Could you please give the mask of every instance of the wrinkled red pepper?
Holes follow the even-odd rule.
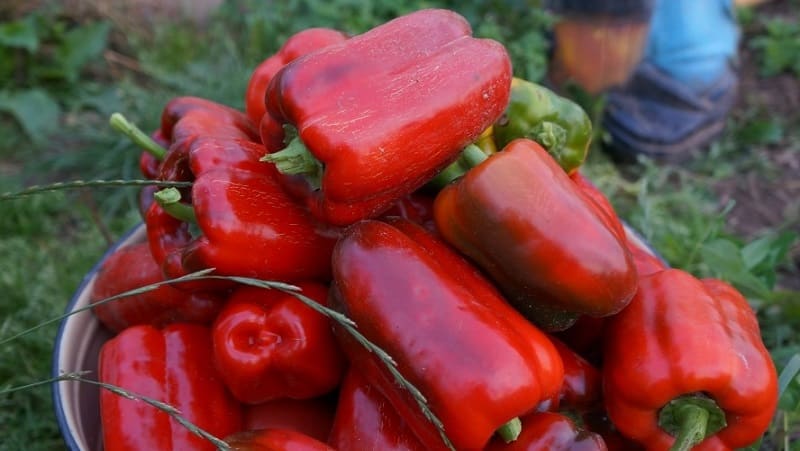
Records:
[[[370,385],[358,371],[349,370],[340,387],[335,419],[328,443],[339,451],[357,451],[370,450],[393,451],[427,451],[384,396],[374,387]]]
[[[282,190],[275,167],[257,161],[263,153],[263,146],[253,140],[245,126],[250,123],[242,113],[224,106],[215,107],[184,100],[182,104],[176,100],[172,109],[166,108],[162,121],[162,132],[173,140],[166,158],[161,167],[160,179],[174,181],[193,181],[193,187],[168,201],[161,200],[152,205],[145,216],[151,251],[168,276],[172,278],[205,268],[216,268],[217,274],[243,276],[290,281],[309,279],[328,280],[330,271],[330,255],[335,239],[333,232],[315,223],[308,212]],[[195,288],[211,289],[228,286],[216,281],[190,285]],[[195,220],[203,235],[195,237],[190,233],[189,223]]]
[[[223,437],[242,429],[242,407],[228,393],[218,375],[211,358],[211,340],[208,327],[190,324],[172,324],[161,330],[146,325],[134,326],[126,329],[103,345],[99,359],[99,380],[122,388],[135,394],[145,396],[164,402],[177,409],[182,416],[198,427],[217,437]],[[104,449],[110,451],[167,450],[171,449],[212,450],[217,448],[210,442],[194,434],[166,413],[143,402],[127,398],[103,389],[100,394],[100,410]]]
[[[230,436],[225,439],[232,451],[336,451],[325,443],[297,431],[286,429],[263,429],[261,430],[239,432]]]
[[[257,404],[244,406],[244,413],[243,430],[276,429],[287,429],[299,432],[323,442],[327,441],[331,431],[336,410],[336,400],[334,396],[327,396],[300,400],[288,398],[276,399]]]
[[[337,30],[326,28],[309,28],[300,31],[289,37],[275,54],[267,58],[258,65],[252,73],[245,92],[245,112],[253,124],[260,124],[266,112],[265,96],[268,85],[275,74],[286,64],[301,56],[323,47],[347,40],[347,35]]]
[[[335,240],[335,235],[313,222],[306,210],[287,196],[281,188],[273,168],[267,168],[264,172],[230,169],[222,169],[208,172],[194,182],[192,189],[192,210],[202,235],[194,238],[189,232],[188,222],[179,219],[167,212],[161,204],[154,202],[146,217],[148,238],[156,259],[165,262],[165,270],[171,278],[207,268],[215,268],[218,274],[252,277],[272,280],[291,281],[310,279],[328,280],[330,276],[330,256]]]
[[[606,444],[600,435],[580,428],[567,416],[553,412],[535,412],[522,418],[522,433],[516,441],[507,444],[497,437],[484,449],[486,451],[607,451]]]
[[[345,368],[345,360],[333,336],[329,319],[289,294],[276,290],[245,286],[233,292],[212,326],[214,360],[226,385],[237,399],[245,403],[253,404],[279,398],[311,398],[331,392],[341,381]],[[327,304],[328,287],[317,283],[299,283],[303,294],[323,305]]]
[[[564,330],[581,315],[601,317],[615,314],[627,305],[636,290],[637,274],[629,251],[615,229],[611,227],[592,202],[572,181],[550,155],[537,142],[518,138],[439,192],[435,201],[434,214],[439,231],[445,239],[487,271],[513,304],[528,318],[548,330]]]
[[[316,217],[332,225],[345,225],[381,214],[394,200],[414,191],[457,158],[462,148],[474,140],[503,113],[510,92],[511,64],[505,48],[496,41],[472,38],[469,23],[454,11],[427,9],[402,16],[338,44],[331,45],[290,62],[274,76],[267,90],[267,112],[278,122],[295,126],[298,136],[284,150],[265,156],[287,174],[303,174],[307,177],[289,176],[287,184],[294,185]]]
[[[115,332],[119,332],[128,327],[141,324],[147,324],[158,327],[177,322],[210,323],[219,311],[224,301],[219,295],[208,293],[182,291],[169,285],[162,285],[154,290],[96,305],[92,310],[104,326]],[[164,275],[152,256],[147,242],[141,242],[119,248],[108,256],[100,266],[90,292],[90,303],[94,304],[104,299],[148,285],[164,281]]]
[[[450,440],[458,450],[480,450],[497,429],[557,394],[563,378],[563,365],[549,338],[508,305],[480,272],[446,245],[420,226],[401,218],[387,218],[385,222],[367,219],[351,226],[337,244],[333,254],[334,282],[331,288],[331,305],[355,321],[359,330],[366,338],[386,351],[397,363],[397,368],[425,397],[431,410],[442,422]],[[443,449],[445,445],[437,430],[424,416],[407,391],[397,384],[384,365],[346,332],[336,326],[335,331],[353,367],[385,396],[428,450]]]
[[[718,280],[699,280],[683,270],[667,269],[641,278],[636,296],[629,306],[608,322],[603,370],[605,404],[610,418],[621,432],[651,449],[692,450],[720,450],[744,447],[753,443],[765,432],[776,410],[778,395],[776,369],[762,341],[756,316],[744,297],[730,285]]]

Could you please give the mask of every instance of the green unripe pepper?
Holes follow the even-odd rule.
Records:
[[[569,175],[582,165],[587,156],[592,136],[592,125],[588,115],[578,104],[538,84],[518,78],[512,78],[510,100],[504,115],[493,125],[494,137],[498,149],[502,148],[511,141],[517,138],[529,138],[542,145]]]

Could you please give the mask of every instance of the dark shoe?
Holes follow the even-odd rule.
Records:
[[[627,84],[617,89],[609,91],[602,125],[612,137],[606,149],[616,159],[627,161],[634,160],[640,155],[667,162],[678,163],[691,157],[693,152],[701,149],[717,138],[724,128],[728,114],[735,104],[737,92],[737,74],[729,66],[712,85],[697,92],[648,63],[641,63]]]

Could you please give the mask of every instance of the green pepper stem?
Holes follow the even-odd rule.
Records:
[[[460,159],[468,168],[473,168],[479,165],[489,157],[481,148],[474,144],[468,144],[463,150]]]
[[[277,152],[265,155],[260,160],[274,164],[279,172],[289,175],[303,175],[314,189],[318,189],[321,185],[321,180],[323,169],[322,163],[314,157],[298,136],[292,139],[285,148]]]
[[[521,432],[522,428],[521,421],[519,417],[514,417],[506,423],[499,427],[496,432],[501,438],[505,443],[510,443],[516,440],[519,436]]]
[[[428,182],[428,186],[432,188],[437,192],[454,180],[462,176],[471,169],[487,159],[489,155],[480,147],[476,144],[472,143],[464,148],[457,159]]]
[[[456,160],[439,173],[427,183],[437,192],[452,181],[463,175],[467,169],[465,169],[459,160]]]
[[[711,399],[704,395],[687,395],[674,399],[662,408],[659,414],[659,426],[667,432],[675,437],[675,442],[669,451],[689,451],[696,445],[724,428],[727,424],[724,411]]]
[[[112,128],[122,133],[132,141],[159,160],[163,160],[167,152],[167,150],[152,139],[134,124],[130,122],[120,113],[113,113],[110,117],[109,122]]]
[[[196,215],[192,206],[181,202],[181,195],[179,190],[173,187],[163,189],[154,193],[155,200],[164,210],[168,214],[184,222],[196,222]]]
[[[705,433],[708,425],[709,413],[706,409],[693,405],[684,405],[677,408],[675,414],[680,423],[680,428],[670,451],[689,451],[694,446],[702,441],[705,437]]]

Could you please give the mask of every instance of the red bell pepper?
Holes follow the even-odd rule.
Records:
[[[216,268],[218,274],[244,276],[291,281],[307,279],[328,280],[330,271],[330,255],[335,239],[331,231],[315,223],[308,212],[281,189],[275,167],[257,161],[263,153],[262,145],[249,139],[238,124],[248,118],[224,106],[219,109],[228,116],[217,117],[212,110],[197,107],[171,123],[177,113],[165,116],[173,141],[166,159],[161,166],[161,178],[165,180],[193,180],[193,187],[167,202],[154,203],[145,216],[151,251],[169,277],[176,277],[205,268]],[[195,221],[203,235],[194,237],[189,230],[190,221]],[[221,285],[217,282],[190,285],[211,288]]]
[[[232,451],[337,451],[324,443],[297,431],[285,429],[264,429],[260,430],[239,432],[228,437],[224,440],[228,443]]]
[[[245,93],[245,112],[253,124],[261,124],[262,116],[266,113],[265,98],[267,87],[272,78],[283,66],[297,58],[320,48],[347,40],[347,35],[337,30],[326,28],[309,28],[300,31],[289,37],[275,54],[267,58],[258,65],[251,75]]]
[[[581,316],[572,326],[565,330],[558,332],[557,336],[567,344],[582,357],[598,365],[602,359],[602,352],[605,324],[611,317],[598,318],[587,316]],[[632,256],[639,277],[667,269],[668,265],[658,257],[637,238],[633,236],[626,239],[626,244]]]
[[[451,442],[459,450],[480,450],[497,429],[519,416],[537,408],[539,404],[557,394],[563,378],[563,366],[557,352],[548,337],[507,304],[492,285],[468,262],[420,226],[401,218],[387,218],[385,222],[367,219],[351,226],[337,244],[333,254],[334,282],[331,288],[331,305],[355,321],[361,334],[388,353],[396,361],[398,369],[424,396],[431,411],[440,419]],[[426,418],[409,393],[396,383],[386,367],[370,352],[339,327],[334,329],[353,367],[384,395],[428,450],[444,449],[445,444],[436,428]]]
[[[439,192],[435,201],[434,214],[438,229],[446,241],[471,258],[487,271],[513,304],[528,318],[548,330],[563,330],[573,323],[579,315],[602,317],[615,314],[627,305],[636,290],[637,275],[630,253],[616,230],[611,228],[592,202],[571,180],[550,155],[537,142],[518,138]]]
[[[599,367],[602,361],[602,343],[604,335],[605,324],[609,317],[598,318],[584,315],[579,317],[574,324],[565,330],[554,332],[555,336],[583,358],[595,365]]]
[[[622,435],[611,422],[604,409],[599,409],[593,411],[584,413],[581,417],[585,428],[600,435],[605,443],[609,451],[645,451],[645,446]]]
[[[281,188],[273,168],[267,167],[261,172],[230,169],[211,170],[195,181],[192,188],[192,204],[193,212],[202,235],[192,239],[186,223],[165,214],[162,205],[155,203],[147,214],[148,236],[151,244],[162,257],[168,268],[178,268],[169,273],[172,277],[207,268],[215,268],[218,274],[253,277],[272,280],[291,281],[310,279],[327,280],[330,276],[330,257],[336,236],[333,232],[315,223],[305,209],[287,196]]]
[[[616,231],[631,252],[638,275],[645,275],[665,269],[667,265],[662,259],[655,255],[651,249],[636,236],[630,237],[626,234],[624,227],[609,199],[589,179],[579,172],[573,172],[570,177],[586,196],[593,200],[596,205],[607,220],[608,227]]]
[[[237,129],[246,135],[250,141],[258,141],[259,135],[256,124],[252,123],[244,113],[231,107],[199,97],[184,96],[171,99],[162,110],[161,123],[159,131],[165,140],[171,143],[180,142],[191,137],[191,135],[203,134],[203,130],[199,128],[175,132],[174,128],[179,121],[191,112],[202,111],[215,115],[217,119],[216,126],[230,131]]]
[[[578,428],[569,417],[555,412],[535,412],[522,418],[522,432],[518,439],[510,443],[506,443],[498,437],[494,438],[484,451],[607,451],[606,445],[602,437],[598,434]]]
[[[624,243],[626,239],[626,234],[622,223],[610,201],[603,192],[579,171],[575,171],[569,175],[570,179],[577,185],[581,192],[593,202],[589,204],[595,208],[601,218],[605,220],[607,226],[618,235]]]
[[[610,418],[621,432],[651,449],[692,450],[719,450],[743,447],[751,444],[765,432],[776,410],[778,395],[776,369],[762,341],[756,316],[744,297],[731,286],[719,280],[700,280],[681,270],[667,269],[641,278],[636,296],[628,307],[608,322],[603,370],[605,404]]]
[[[242,422],[241,406],[228,393],[218,375],[211,358],[211,340],[208,327],[189,324],[173,324],[161,330],[146,325],[134,326],[126,329],[103,345],[99,359],[99,381],[121,387],[135,394],[149,397],[164,402],[177,409],[184,418],[212,435],[221,438],[240,430]],[[100,394],[100,410],[104,449],[110,451],[168,450],[172,449],[211,450],[217,449],[212,443],[194,434],[163,411],[145,403],[124,397],[104,389]]]
[[[668,264],[660,258],[655,255],[647,246],[636,237],[631,237],[631,239],[627,240],[627,246],[632,255],[635,265],[637,269],[637,273],[641,276],[652,274],[668,268]]]
[[[339,451],[357,451],[370,450],[393,451],[426,451],[427,448],[423,446],[385,397],[374,387],[370,385],[358,371],[349,370],[340,388],[335,420],[328,443]]]
[[[297,431],[323,442],[327,441],[331,431],[336,410],[336,399],[332,396],[320,397],[300,400],[288,398],[276,399],[257,404],[244,406],[244,415],[243,430],[276,429],[287,429]]]
[[[263,149],[257,140],[253,140],[238,126],[230,124],[217,112],[204,109],[191,110],[175,124],[172,134],[173,138],[168,152],[160,168],[159,179],[171,181],[192,181],[208,171],[222,168],[243,167],[257,168],[258,152],[263,153]],[[229,114],[236,113],[243,116],[240,112],[233,111]]]
[[[434,197],[420,191],[417,191],[399,199],[393,203],[391,207],[382,214],[382,217],[397,216],[402,217],[422,226],[431,232],[436,233],[436,227],[433,215],[433,205]]]
[[[159,176],[161,162],[166,154],[162,154],[162,151],[170,145],[159,129],[152,133],[150,137],[160,148],[147,148],[140,153],[139,166],[141,174],[148,179],[155,179]]]
[[[236,289],[215,321],[212,329],[214,360],[226,385],[237,399],[248,404],[260,403],[277,398],[312,398],[332,391],[342,379],[345,368],[345,360],[333,336],[329,319],[289,294],[280,291],[249,286]],[[300,283],[303,294],[323,305],[327,303],[327,286],[315,283]]]
[[[582,412],[597,408],[601,402],[602,392],[601,376],[599,370],[557,338],[550,337],[560,356],[564,367],[564,379],[559,396],[559,409],[577,412]]]
[[[473,141],[502,114],[509,97],[512,64],[505,48],[496,41],[472,38],[468,21],[452,11],[428,9],[404,15],[338,44],[331,45],[290,62],[274,76],[266,92],[267,112],[278,122],[293,125],[299,135],[283,151],[266,155],[265,160],[276,163],[280,171],[287,174],[305,174],[303,197],[313,214],[325,222],[336,225],[346,225],[365,218],[375,217],[388,208],[394,200],[414,191],[455,160],[463,147]]]
[[[147,324],[157,327],[176,322],[211,323],[220,309],[224,301],[219,295],[208,293],[182,291],[169,285],[162,285],[154,290],[104,303],[94,306],[93,311],[102,324],[114,332],[119,332],[128,327],[141,324]],[[90,292],[90,303],[94,304],[104,299],[148,285],[165,281],[163,273],[151,255],[148,243],[142,242],[119,248],[107,257],[100,266]]]

